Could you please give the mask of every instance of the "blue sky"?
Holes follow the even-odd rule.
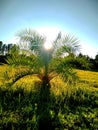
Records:
[[[97,54],[98,50],[98,0],[0,0],[0,40],[4,42],[5,43],[11,40],[19,30],[29,27],[35,29],[41,28],[42,31],[46,31],[45,28],[48,28],[47,32],[51,34],[56,32],[51,30],[56,28],[66,33],[70,33],[70,34],[74,35],[80,40],[81,50],[83,53],[93,57]]]

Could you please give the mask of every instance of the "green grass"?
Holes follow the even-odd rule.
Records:
[[[98,72],[87,71],[81,70],[76,70],[77,73],[81,80],[92,84],[98,84]]]
[[[40,102],[42,97],[41,92],[40,80],[38,80],[38,78],[34,76],[27,76],[18,81],[12,86],[10,86],[9,82],[10,84],[9,74],[10,76],[15,74],[15,69],[10,69],[7,76],[6,72],[9,68],[6,66],[0,66],[0,86],[1,84],[0,91],[0,128],[1,130],[6,129],[15,130],[19,129],[30,130],[38,130],[39,124],[38,119],[43,119],[45,123],[43,126],[45,129],[45,124],[50,125],[49,126],[49,129],[52,130],[97,130],[98,128],[98,72],[94,72],[81,70],[74,70],[76,71],[78,76],[79,76],[79,80],[75,84],[71,85],[62,81],[59,76],[57,77],[51,81],[51,85],[49,102]],[[2,77],[5,76],[6,80]],[[42,113],[41,110],[45,110]],[[43,97],[43,101],[45,100]]]

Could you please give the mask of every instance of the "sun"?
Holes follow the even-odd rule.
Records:
[[[47,50],[50,50],[52,47],[52,43],[45,42],[47,43],[44,44],[44,48]]]

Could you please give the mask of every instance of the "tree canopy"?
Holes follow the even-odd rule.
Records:
[[[7,62],[9,65],[20,66],[26,66],[28,71],[22,72],[19,76],[18,78],[16,75],[16,80],[13,81],[15,81],[20,78],[30,73],[36,75],[43,83],[48,84],[49,84],[50,80],[56,76],[59,75],[61,76],[63,80],[73,80],[71,79],[75,78],[75,73],[73,72],[71,67],[64,61],[62,57],[66,55],[75,54],[79,49],[79,41],[74,37],[70,35],[65,35],[63,36],[60,32],[57,36],[56,39],[52,42],[52,46],[51,48],[47,50],[44,46],[45,42],[46,42],[46,38],[42,36],[35,31],[30,29],[26,29],[17,33],[17,36],[20,38],[19,45],[21,49],[21,51],[20,49],[22,55],[20,55],[17,59],[14,54],[11,58],[9,57],[7,58]],[[22,53],[23,51],[24,49],[26,53]]]

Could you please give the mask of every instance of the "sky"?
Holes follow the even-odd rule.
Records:
[[[88,55],[93,58],[94,58],[97,53],[98,55],[98,0],[0,0],[0,41],[3,41],[3,43],[8,43],[15,42],[16,34],[19,31],[26,28],[31,28],[34,30],[36,30],[42,34],[46,35],[49,42],[50,41],[51,42],[56,36],[59,31],[60,31],[66,34],[70,34],[75,36],[80,42],[81,48],[81,52],[86,55]]]

